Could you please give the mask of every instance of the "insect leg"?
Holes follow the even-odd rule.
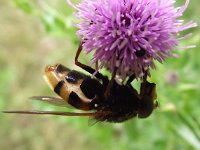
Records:
[[[98,60],[95,65],[95,69],[98,70],[99,69],[99,65]]]
[[[104,84],[107,84],[108,82],[108,78],[105,76],[104,76],[100,73],[94,69],[89,66],[86,65],[81,63],[81,62],[78,61],[79,56],[82,50],[82,42],[81,42],[77,51],[75,58],[75,64],[86,71],[93,75],[93,73],[95,77],[103,81]]]
[[[132,74],[128,79],[126,83],[126,85],[131,85],[131,82],[136,78],[135,74]]]
[[[132,81],[136,78],[135,74],[132,74],[128,79],[126,83],[126,85],[130,87],[132,89],[133,93],[135,93],[138,97],[138,92],[137,91],[131,84]]]
[[[144,96],[146,88],[147,78],[147,74],[146,71],[143,77],[143,80],[141,84],[140,91],[140,96]]]
[[[115,68],[113,73],[112,76],[112,77],[108,84],[106,88],[106,90],[104,94],[105,97],[108,97],[109,93],[110,95],[110,90],[114,82],[115,76],[116,76],[117,68]]]
[[[157,98],[156,89],[156,84],[155,83],[151,83],[147,81],[147,74],[146,72],[143,78],[143,82],[141,83],[140,94],[141,97],[147,96],[151,97],[152,101],[153,100]]]

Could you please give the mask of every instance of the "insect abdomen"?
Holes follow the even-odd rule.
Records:
[[[80,87],[82,83],[88,76],[85,75],[76,71],[72,70],[69,69],[60,64],[52,66],[47,66],[45,70],[45,77],[52,90],[56,93],[68,103],[76,108],[83,110],[89,110],[91,109],[90,105],[91,99],[85,96]]]

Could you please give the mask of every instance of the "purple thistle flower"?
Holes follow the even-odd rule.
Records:
[[[72,4],[69,0],[67,0],[69,4],[76,8],[77,10],[76,16],[81,22],[75,26],[79,29],[77,33],[81,38],[84,50],[86,53],[95,52],[92,61],[94,63],[99,61],[101,67],[105,66],[112,72],[117,68],[117,74],[124,78],[127,76],[134,74],[138,77],[142,77],[145,71],[149,72],[150,67],[155,69],[154,59],[161,63],[168,57],[173,56],[172,50],[179,45],[179,41],[187,38],[191,36],[191,34],[189,34],[178,38],[179,32],[197,26],[193,21],[183,24],[183,20],[178,20],[186,9],[189,3],[189,0],[181,7],[175,8],[174,6],[175,0],[83,0],[80,4],[76,5]]]

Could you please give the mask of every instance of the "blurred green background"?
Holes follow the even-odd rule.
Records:
[[[2,150],[52,150],[56,149],[61,150],[67,149],[74,150],[91,150],[95,149],[126,150],[195,150],[200,149],[200,63],[200,52],[199,48],[200,42],[200,29],[198,27],[184,33],[192,32],[194,36],[182,42],[181,46],[195,44],[196,48],[177,52],[180,58],[170,58],[162,64],[157,64],[157,70],[153,70],[151,80],[157,84],[158,99],[160,106],[148,119],[133,119],[124,123],[119,124],[99,123],[91,127],[88,126],[88,118],[74,117],[42,116],[7,114],[0,114],[0,146]],[[28,97],[35,95],[54,95],[43,79],[43,68],[47,64],[61,63],[75,69],[80,69],[75,66],[73,62],[75,54],[79,41],[76,35],[76,30],[71,23],[76,18],[72,15],[75,10],[68,5],[65,0],[56,1],[52,0],[38,1],[40,0],[11,0],[13,1],[0,0],[0,110],[39,110],[72,111],[69,109],[56,107],[38,102],[28,100]],[[187,21],[194,20],[199,24],[200,20],[200,3],[196,0],[192,0],[184,15],[183,19]],[[85,63],[89,63],[89,56],[81,55],[81,61]],[[177,5],[182,5],[185,0],[178,0]]]

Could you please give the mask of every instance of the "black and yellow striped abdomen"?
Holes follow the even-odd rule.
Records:
[[[51,88],[53,90],[63,99],[68,103],[76,108],[83,110],[90,110],[91,108],[90,103],[92,99],[90,99],[87,97],[85,95],[82,91],[80,87],[83,81],[89,77],[79,72],[72,70],[69,69],[60,64],[55,64],[57,65],[52,65],[46,66],[44,76],[47,82]]]

